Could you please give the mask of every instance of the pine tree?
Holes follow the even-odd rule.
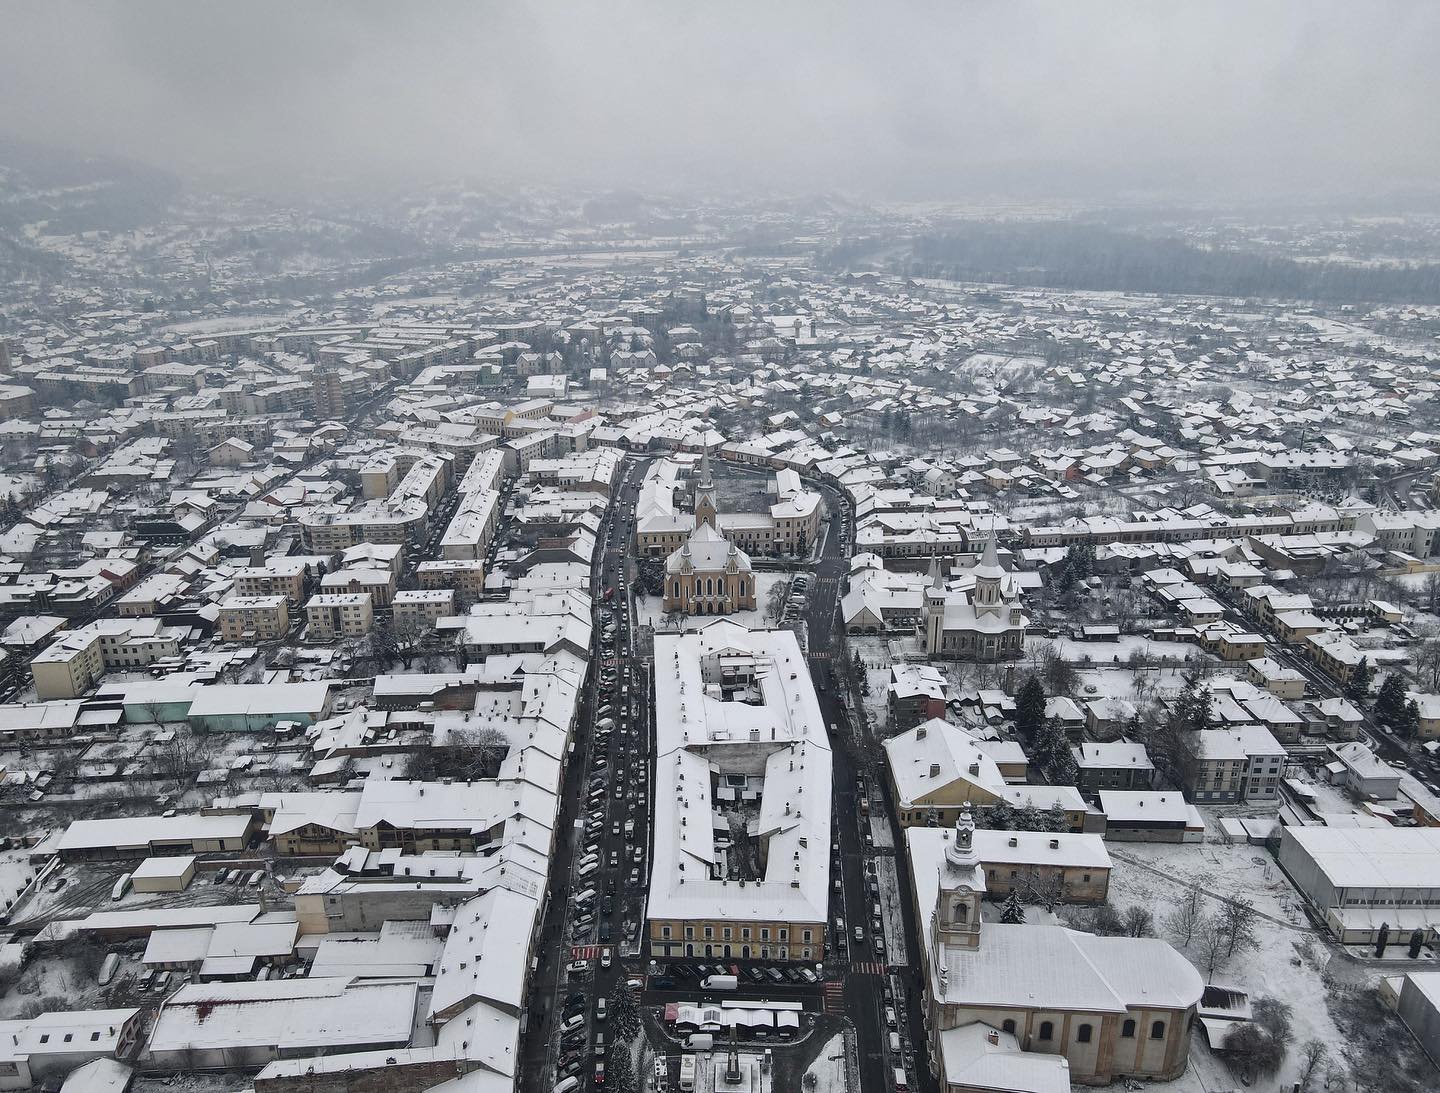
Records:
[[[1008,924],[1023,924],[1025,920],[1025,910],[1018,889],[1012,889],[1004,901],[1001,908],[1001,922]]]
[[[998,800],[993,804],[980,810],[977,821],[981,826],[991,830],[1015,830],[1016,810],[1008,801]]]
[[[1396,733],[1406,738],[1412,738],[1419,732],[1420,714],[1418,703],[1413,699],[1406,702],[1394,726]]]
[[[1406,695],[1404,681],[1397,672],[1391,672],[1383,681],[1377,693],[1373,708],[1375,718],[1383,724],[1396,727],[1398,722],[1402,720],[1405,711]]]
[[[1078,775],[1078,766],[1071,750],[1069,739],[1054,719],[1048,719],[1043,723],[1035,741],[1034,756],[1036,764],[1053,785],[1074,785]]]
[[[1362,657],[1360,661],[1355,667],[1345,687],[1346,697],[1356,702],[1363,701],[1368,695],[1373,677],[1373,669],[1370,664],[1367,657]]]
[[[1035,675],[1031,674],[1026,680],[1017,694],[1014,722],[1018,735],[1027,740],[1034,738],[1041,728],[1045,717],[1046,696],[1043,686]]]

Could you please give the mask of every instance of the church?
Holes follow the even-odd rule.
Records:
[[[664,581],[663,610],[683,612],[688,615],[726,615],[741,610],[753,610],[756,606],[755,578],[749,556],[721,533],[718,527],[719,515],[708,450],[703,455],[694,504],[695,526],[682,546],[667,557]]]
[[[986,877],[975,844],[973,820],[967,806],[953,828],[911,828],[906,831],[915,905],[922,928],[925,1012],[933,1064],[947,1093],[971,1088],[1067,1091],[1070,1082],[1101,1085],[1123,1078],[1170,1080],[1186,1069],[1192,1023],[1204,989],[1199,972],[1167,942],[1153,938],[1102,937],[1050,924],[982,922],[980,905],[986,890]]]
[[[932,658],[985,661],[1012,659],[1022,655],[1028,619],[1021,608],[1019,581],[1000,565],[993,536],[986,539],[980,562],[963,575],[959,587],[952,589],[946,587],[938,559],[933,567],[931,586],[926,592],[923,607],[926,654]]]

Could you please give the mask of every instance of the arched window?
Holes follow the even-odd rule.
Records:
[[[1121,1036],[1124,1038],[1133,1038],[1136,1034],[1136,1022],[1132,1019],[1126,1019],[1122,1025]]]
[[[1164,1020],[1156,1020],[1152,1025],[1150,1035],[1152,1039],[1163,1039],[1165,1035],[1166,1027]]]
[[[962,924],[967,923],[969,907],[967,903],[961,901],[954,904],[954,922]]]
[[[1045,1021],[1040,1024],[1038,1038],[1042,1041],[1049,1041],[1053,1038],[1054,1030],[1053,1022],[1049,1021]]]
[[[1016,1022],[1012,1019],[1007,1019],[1002,1024],[1002,1032],[1013,1035],[1016,1031]]]
[[[1082,1024],[1078,1027],[1077,1036],[1078,1043],[1090,1043],[1092,1036],[1092,1025],[1088,1024]]]

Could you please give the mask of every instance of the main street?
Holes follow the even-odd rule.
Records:
[[[841,885],[838,893],[832,884],[832,942],[826,977],[841,976],[843,1011],[854,1027],[862,1091],[894,1089],[893,1069],[903,1067],[913,1091],[935,1089],[928,1067],[920,992],[924,988],[916,957],[921,951],[909,897],[910,883],[903,837],[886,796],[882,752],[861,709],[854,709],[844,689],[851,675],[838,607],[848,573],[853,520],[842,494],[828,486],[821,486],[830,519],[812,577],[805,614],[811,672],[824,718],[839,731],[832,734],[834,845],[832,868]],[[893,854],[903,910],[905,964],[891,965],[897,939],[881,936],[884,952],[875,951],[875,908],[880,900],[877,858]],[[901,1053],[891,1053],[885,1008],[895,1007]],[[891,849],[874,847],[870,818],[889,829]],[[845,926],[842,932],[833,929],[836,919]]]
[[[581,1059],[582,1086],[590,1083],[595,1035],[607,1026],[592,1019],[597,998],[612,998],[621,979],[640,979],[645,1006],[726,997],[703,991],[692,963],[650,965],[642,936],[649,868],[652,767],[648,651],[639,645],[632,592],[634,511],[647,460],[628,460],[600,535],[592,589],[596,618],[592,664],[581,706],[556,835],[557,844],[540,948],[545,955],[533,981],[522,1060],[522,1088],[542,1093],[556,1081],[557,1065]],[[853,1024],[861,1090],[892,1090],[894,1068],[903,1067],[913,1090],[933,1090],[928,1068],[914,954],[921,952],[907,898],[902,897],[905,938],[886,938],[873,913],[879,902],[876,856],[895,855],[901,893],[910,890],[902,839],[886,800],[878,746],[859,711],[852,711],[843,688],[850,675],[837,610],[848,568],[850,521],[838,491],[823,485],[829,517],[813,561],[800,569],[809,578],[803,615],[812,677],[831,738],[834,759],[833,850],[829,949],[821,984],[756,982],[745,977],[759,961],[728,961],[743,976],[737,996],[799,1001],[810,1011],[843,1016]],[[571,1006],[587,1020],[561,1039],[559,1013],[578,994],[584,1001]],[[900,1052],[891,1052],[886,1008],[895,1008]],[[892,834],[876,849],[867,811]],[[902,967],[890,965],[891,954],[902,950],[911,957]]]
[[[636,659],[628,538],[644,462],[626,461],[597,543],[592,578],[594,621],[591,663],[580,705],[556,828],[556,846],[539,950],[542,962],[532,978],[521,1062],[521,1089],[544,1093],[555,1085],[557,1065],[576,1059],[582,1086],[588,1085],[599,1057],[593,1052],[594,1036],[607,1028],[593,1017],[598,998],[612,998],[619,981],[634,972],[644,914],[644,881],[648,877],[650,749],[648,676]],[[558,1015],[572,995],[581,995],[583,1022],[562,1040]],[[581,863],[594,856],[594,869]]]

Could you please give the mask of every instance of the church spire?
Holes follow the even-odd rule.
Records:
[[[694,511],[696,527],[707,524],[718,530],[718,507],[709,458],[709,447],[708,443],[703,447],[698,479],[695,489]]]
[[[707,491],[713,489],[713,480],[711,474],[709,454],[709,445],[708,440],[702,450],[700,473],[698,488]]]
[[[974,838],[975,826],[969,802],[966,802],[956,820],[954,840],[946,849],[947,860],[958,869],[965,870],[971,869],[979,863],[978,855],[974,847]]]

